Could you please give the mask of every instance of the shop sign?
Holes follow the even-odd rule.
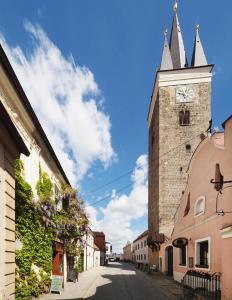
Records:
[[[60,293],[62,288],[63,280],[63,276],[56,275],[52,275],[51,285],[50,292]]]
[[[188,240],[185,238],[178,238],[176,239],[172,242],[172,245],[177,248],[182,248],[188,245]]]

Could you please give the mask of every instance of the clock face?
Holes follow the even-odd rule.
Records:
[[[180,87],[176,89],[176,98],[177,102],[189,102],[193,101],[194,92],[192,88],[187,86],[182,86],[184,87]]]

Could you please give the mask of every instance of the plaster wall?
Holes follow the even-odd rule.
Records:
[[[167,243],[162,245],[159,255],[165,257],[165,247],[177,238],[185,238],[188,240],[187,251],[187,265],[182,267],[179,263],[179,249],[174,247],[174,278],[179,281],[189,269],[193,269],[197,271],[209,272],[210,274],[221,273],[221,279],[222,299],[231,299],[232,295],[231,280],[232,280],[231,269],[232,261],[231,257],[232,247],[232,205],[231,201],[232,191],[232,187],[225,183],[221,193],[217,192],[210,181],[215,178],[215,168],[216,164],[220,164],[220,170],[225,180],[232,180],[232,166],[231,162],[232,156],[232,118],[225,123],[225,133],[217,133],[201,142],[191,160],[188,170],[188,182],[184,193],[180,201],[180,205],[175,215],[175,225],[171,238]],[[197,243],[204,240],[208,240],[209,247],[208,256],[208,267],[197,265]],[[204,208],[200,214],[196,214],[196,206],[197,202],[200,197],[205,197],[205,203]],[[189,266],[189,258],[193,258],[193,266]],[[190,200],[189,210],[185,213],[188,206],[188,200]],[[165,271],[163,266],[163,272]]]

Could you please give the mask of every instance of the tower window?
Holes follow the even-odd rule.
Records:
[[[192,145],[188,144],[186,146],[186,151],[187,153],[191,153],[191,146]]]
[[[185,126],[190,125],[190,111],[186,110],[187,111],[181,110],[179,113],[179,123],[181,126]]]

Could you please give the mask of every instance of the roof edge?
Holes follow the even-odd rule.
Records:
[[[44,142],[48,149],[58,168],[60,172],[65,180],[67,184],[71,185],[59,161],[56,155],[54,150],[51,145],[39,121],[27,97],[15,73],[3,48],[1,44],[0,45],[0,59],[2,63],[4,69],[12,82],[13,85],[19,97],[22,101],[22,103],[35,124]]]

